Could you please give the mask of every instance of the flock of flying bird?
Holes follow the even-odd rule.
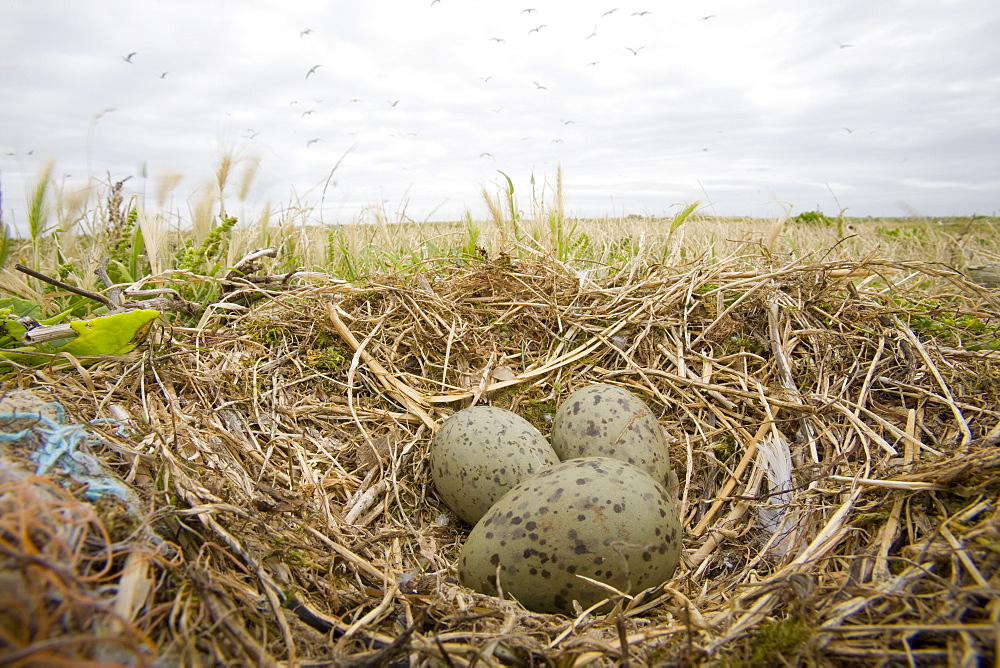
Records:
[[[598,36],[598,31],[601,21],[620,12],[619,17],[626,14],[618,7],[607,10],[598,16],[592,32],[582,38],[584,42]],[[549,28],[547,23],[539,23],[525,32],[527,36],[538,34]],[[637,58],[647,45],[623,46],[624,50]],[[324,65],[316,63],[305,71],[304,80],[309,81]],[[629,17],[640,19],[653,13],[648,10],[630,12]],[[539,13],[537,9],[530,7],[521,10],[520,15],[530,17]],[[138,54],[134,51],[122,56],[122,61],[133,65],[133,58]],[[506,44],[507,40],[500,36],[489,37],[490,42],[500,45]],[[300,39],[311,37],[314,32],[310,27],[299,32]],[[261,133],[250,128],[243,137],[252,140]],[[308,149],[322,140],[318,136],[305,141],[305,145]],[[548,91],[549,87],[537,81],[532,81],[535,90]],[[299,116],[303,119],[316,113],[316,109],[305,109]],[[385,101],[389,108],[395,108],[400,103],[400,99]],[[697,18],[701,21],[708,21],[717,17],[714,13]],[[478,77],[484,83],[488,83],[495,77],[491,75]],[[564,126],[572,124],[575,121],[559,119]],[[160,79],[165,79],[170,72],[164,71],[158,75]],[[351,98],[348,103],[359,103],[364,100],[358,98]],[[489,152],[481,152],[478,157],[493,157]],[[493,113],[500,113],[505,107],[492,108]],[[841,49],[851,47],[851,44],[838,43]],[[599,61],[587,62],[588,67],[598,65]],[[432,0],[431,6],[441,4],[442,0]],[[561,143],[562,139],[551,139],[551,143]],[[298,104],[298,100],[291,100],[290,105]],[[854,130],[845,128],[849,134]],[[412,132],[407,136],[414,136],[417,134]]]
[[[601,20],[620,11],[620,8],[612,8],[599,16],[592,32],[584,38],[585,41],[597,36],[597,30]],[[527,30],[527,35],[538,34],[544,29],[549,28],[548,24],[542,23]],[[623,48],[634,56],[638,56],[641,51],[646,48],[644,44],[636,47],[627,46]],[[309,68],[306,72],[304,77],[307,81],[322,65],[318,64]],[[630,16],[641,18],[653,13],[648,10],[631,12]],[[495,36],[488,40],[498,45],[505,44],[507,40],[503,37]],[[549,90],[548,86],[542,84],[537,81],[531,81],[536,90],[545,91]],[[530,15],[538,13],[537,9],[528,7],[522,10],[519,15]],[[310,27],[299,32],[300,39],[311,36],[313,32]],[[305,143],[307,148],[322,140],[316,136]],[[400,103],[400,99],[386,101],[389,107],[394,108]],[[495,77],[491,75],[478,77],[482,82],[487,83]],[[246,137],[251,139],[259,134],[250,129]],[[363,102],[360,98],[352,98],[347,102],[354,103]],[[302,117],[312,114],[315,110],[307,110],[302,113]],[[700,21],[714,18],[714,14],[701,17]],[[481,152],[480,158],[493,156],[488,152]],[[574,124],[572,120],[566,121],[559,119],[563,125]],[[500,113],[504,107],[493,108],[493,113]],[[586,63],[590,66],[599,65],[598,60]],[[431,5],[441,4],[441,0],[432,0]],[[561,143],[562,139],[551,139],[552,143]],[[406,134],[412,136],[416,134],[411,132]],[[297,100],[290,103],[296,104]]]
[[[585,41],[597,36],[597,31],[600,21],[620,11],[620,8],[614,8],[602,13],[597,19],[593,32],[585,37]],[[313,75],[317,75],[323,64],[317,64],[312,66],[305,72],[304,79],[308,81]],[[542,23],[527,30],[527,35],[538,34],[543,30],[549,28],[548,24]],[[646,48],[644,44],[636,47],[627,46],[623,48],[634,56],[638,56],[641,51]],[[632,17],[642,18],[652,13],[649,9],[630,13]],[[133,64],[133,58],[138,54],[134,51],[122,56],[122,60],[129,64]],[[260,132],[250,128],[243,137],[251,140],[258,136]],[[313,31],[310,27],[299,32],[300,40],[312,36]],[[522,10],[519,14],[529,16],[539,13],[537,9],[529,7]],[[304,146],[308,148],[322,140],[318,136],[307,140]],[[548,86],[533,80],[535,90],[545,91],[549,90]],[[491,37],[490,41],[499,45],[505,44],[507,40],[502,37]],[[308,109],[301,112],[300,119],[316,113],[316,109]],[[400,99],[386,101],[389,108],[395,108],[400,103]],[[164,71],[158,75],[160,79],[165,79],[170,72]],[[489,82],[494,76],[479,77],[485,83]],[[352,98],[347,102],[354,103],[363,102],[360,98]],[[493,113],[500,113],[504,107],[493,108]],[[713,19],[715,15],[702,16],[702,20]],[[479,157],[491,157],[491,153],[483,152]],[[441,0],[432,0],[431,5],[441,4]],[[587,64],[591,66],[598,65],[597,60]],[[561,121],[565,125],[573,124],[573,121]],[[562,139],[553,139],[552,143],[560,143]],[[299,104],[297,100],[292,100],[289,105]],[[406,135],[413,136],[417,134],[412,132]]]

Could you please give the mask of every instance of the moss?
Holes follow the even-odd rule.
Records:
[[[522,417],[544,434],[549,432],[552,418],[558,406],[554,400],[544,398],[540,388],[530,384],[523,384],[506,387],[496,391],[491,402],[495,406],[501,407],[514,412]]]
[[[556,411],[557,407],[554,401],[538,401],[530,403],[521,406],[521,415],[529,422],[542,431],[547,431],[551,425],[551,421]]]
[[[737,447],[737,443],[733,434],[725,432],[719,435],[719,439],[710,445],[709,449],[719,461],[724,463],[728,460],[735,454]]]
[[[267,346],[275,345],[285,340],[288,335],[288,328],[263,320],[248,320],[244,326],[246,336],[252,341]]]
[[[749,662],[750,666],[795,665],[795,661],[789,661],[789,657],[799,654],[801,646],[809,639],[813,632],[809,622],[799,617],[790,617],[785,619],[765,622],[760,625],[752,636],[751,645],[752,650]]]
[[[315,348],[307,350],[304,355],[304,360],[307,365],[315,369],[322,371],[338,371],[348,364],[351,358],[341,349],[334,347],[326,348]]]

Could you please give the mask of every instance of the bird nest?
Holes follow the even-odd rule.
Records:
[[[34,422],[8,409],[0,486],[0,664],[25,665],[91,661],[143,665],[387,665],[830,664],[991,664],[1000,640],[1000,479],[997,303],[989,293],[939,264],[874,260],[807,264],[764,255],[674,267],[633,265],[585,273],[549,258],[516,259],[500,255],[351,284],[315,275],[282,284],[248,283],[206,308],[197,327],[163,327],[137,352],[86,367],[58,359],[45,369],[10,373],[4,391],[53,414]],[[456,561],[469,529],[440,502],[429,477],[428,450],[436,425],[462,407],[487,403],[519,413],[548,435],[554,409],[569,392],[592,381],[620,385],[645,399],[666,431],[678,480],[684,553],[674,578],[652,589],[609,594],[608,604],[566,616],[531,613],[516,602],[476,593],[457,582]],[[80,467],[54,464],[41,473],[33,451],[55,439]],[[786,444],[794,466],[782,482],[761,453]]]

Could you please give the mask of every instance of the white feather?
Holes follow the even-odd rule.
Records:
[[[790,546],[790,536],[794,526],[788,511],[792,500],[791,490],[793,489],[791,452],[787,441],[778,434],[764,439],[758,445],[758,465],[764,469],[768,480],[769,494],[767,503],[758,506],[758,526],[771,534],[776,534],[768,552],[774,552],[779,556],[784,556]]]

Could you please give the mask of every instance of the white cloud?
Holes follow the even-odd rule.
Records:
[[[850,2],[822,5],[760,0],[662,3],[620,2],[618,12],[592,0],[570,3],[536,2],[537,12],[522,15],[520,6],[479,0],[344,2],[150,2],[52,0],[12,4],[0,29],[6,103],[0,111],[0,165],[6,221],[24,217],[20,192],[48,156],[80,182],[87,178],[87,156],[96,175],[122,179],[146,161],[152,174],[178,170],[186,175],[177,195],[207,179],[226,146],[258,154],[264,161],[256,198],[284,201],[324,183],[334,164],[349,150],[325,199],[324,220],[351,218],[370,204],[406,209],[411,218],[456,218],[469,208],[482,215],[479,186],[495,182],[502,168],[525,193],[530,178],[553,179],[557,163],[563,165],[567,208],[584,216],[632,211],[666,215],[682,203],[701,198],[718,214],[755,215],[774,212],[778,198],[804,209],[837,207],[829,188],[854,215],[900,214],[897,200],[931,216],[1000,210],[997,182],[1000,134],[1000,7],[993,0]]]

